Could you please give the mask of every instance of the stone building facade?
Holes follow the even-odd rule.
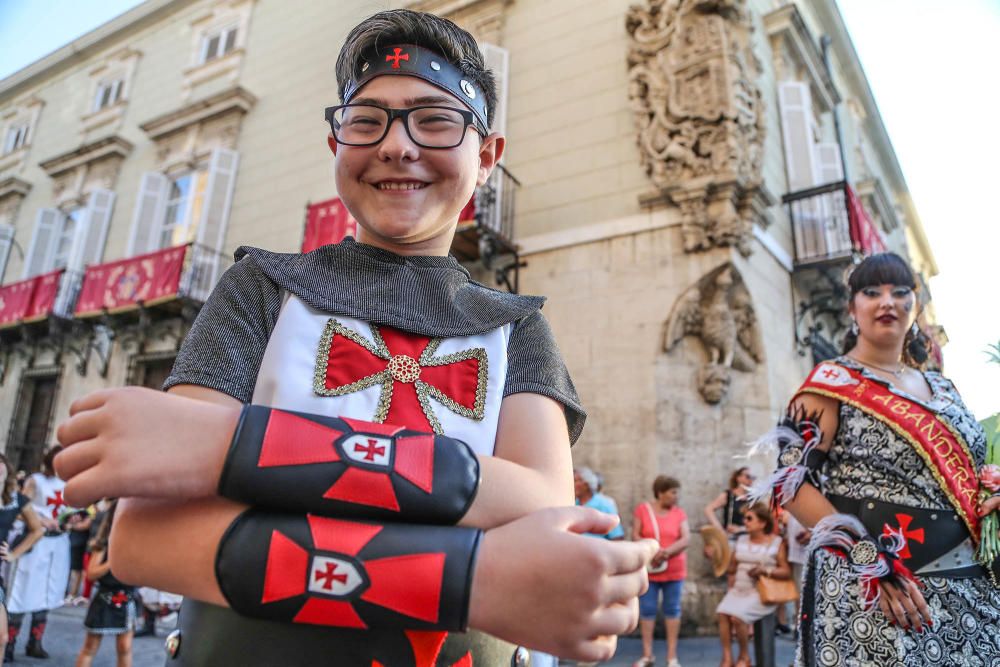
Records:
[[[475,33],[498,73],[503,93],[498,121],[507,135],[506,177],[480,203],[479,226],[465,230],[470,266],[485,281],[516,275],[519,291],[549,296],[545,307],[590,418],[573,458],[602,472],[627,521],[657,473],[669,473],[683,480],[681,502],[695,527],[703,522],[702,507],[722,488],[744,443],[770,427],[815,359],[828,355],[844,331],[842,275],[859,254],[883,246],[909,256],[925,282],[938,271],[868,84],[833,0],[611,0],[592,4],[564,0],[412,0],[322,3],[299,0],[150,0],[0,83],[0,259],[3,281],[0,329],[0,429],[8,453],[21,466],[34,467],[72,400],[100,387],[161,382],[196,311],[239,244],[289,252],[300,247],[306,205],[336,196],[322,110],[337,102],[333,66],[343,35],[362,17],[387,6],[406,6],[449,16]],[[721,585],[709,577],[695,538],[685,599],[687,619],[708,624]],[[922,323],[944,339],[928,302]],[[153,279],[172,270],[180,276],[165,289]]]

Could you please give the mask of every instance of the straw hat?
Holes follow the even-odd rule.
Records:
[[[713,572],[716,577],[721,577],[728,569],[731,556],[731,550],[728,538],[724,532],[718,528],[712,525],[707,525],[700,529],[701,536],[706,547],[711,546],[713,550],[712,561]]]

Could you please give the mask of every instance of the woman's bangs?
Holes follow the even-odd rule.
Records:
[[[868,287],[886,285],[885,284],[906,286],[916,290],[917,286],[912,272],[904,260],[894,253],[880,253],[867,258],[858,265],[851,274],[848,281],[851,293],[854,294]]]

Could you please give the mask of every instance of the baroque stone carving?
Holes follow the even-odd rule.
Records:
[[[681,208],[685,251],[692,252],[730,245],[749,255],[753,223],[767,225],[766,208],[775,202],[762,185],[762,165],[765,119],[761,92],[755,81],[762,68],[750,45],[752,27],[746,0],[646,0],[644,4],[630,6],[625,23],[631,39],[628,55],[630,106],[634,115],[642,165],[657,190],[640,198],[646,204],[669,202]]]
[[[695,336],[701,341],[708,357],[697,378],[699,391],[707,403],[717,404],[726,396],[731,380],[731,369],[751,373],[763,359],[763,347],[760,332],[750,294],[736,268],[729,262],[712,270],[684,292],[674,305],[664,327],[662,344],[664,352],[670,352],[686,336]]]

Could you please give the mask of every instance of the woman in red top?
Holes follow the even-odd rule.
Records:
[[[655,501],[642,503],[635,508],[633,519],[632,540],[649,538],[657,540],[661,546],[649,567],[649,590],[640,597],[640,624],[643,646],[643,656],[636,662],[634,667],[650,667],[655,664],[652,650],[654,626],[657,612],[657,604],[662,593],[662,608],[665,619],[668,667],[680,667],[676,653],[680,625],[681,597],[683,582],[686,577],[686,557],[685,552],[690,540],[690,529],[686,514],[677,504],[680,485],[679,480],[661,474],[652,482]]]

